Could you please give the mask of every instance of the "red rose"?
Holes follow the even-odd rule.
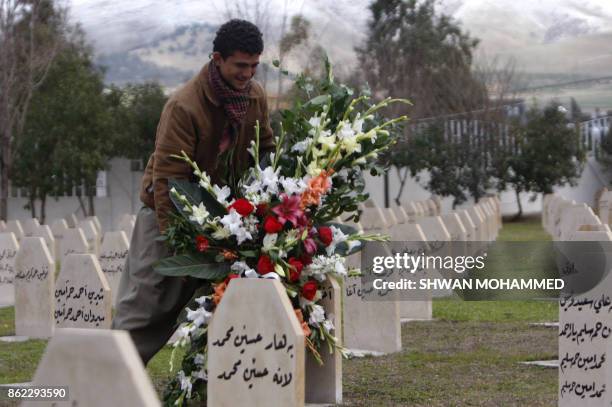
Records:
[[[264,229],[267,233],[272,234],[280,232],[282,230],[283,226],[274,216],[270,215],[265,218],[264,223]]]
[[[256,208],[256,213],[258,216],[263,217],[264,216],[268,209],[268,205],[265,203],[260,203],[262,204],[258,204]]]
[[[318,234],[321,241],[325,246],[329,246],[331,243],[333,239],[332,231],[330,227],[325,226],[321,226],[317,228]]]
[[[273,271],[274,271],[274,264],[268,255],[261,255],[258,261],[257,268],[257,270],[259,274],[264,275]]]
[[[302,262],[299,260],[293,257],[292,257],[288,260],[289,266],[290,264],[289,277],[289,281],[292,282],[296,282],[300,279],[300,275],[304,266]]]
[[[196,235],[196,247],[197,251],[202,252],[206,251],[209,247],[209,242],[207,238],[202,235],[198,235],[197,237]]]
[[[316,294],[318,287],[318,285],[316,281],[311,280],[307,282],[306,282],[302,288],[302,296],[308,300],[311,301],[313,300]]]
[[[312,262],[312,257],[305,253],[301,255],[299,259],[301,263],[305,266],[311,264]]]
[[[236,278],[240,278],[241,277],[237,274],[232,274],[234,273],[230,274],[226,277],[225,281],[224,281],[227,286],[231,280]]]
[[[243,198],[238,198],[235,202],[231,204],[229,208],[232,209],[232,208],[236,210],[242,217],[247,216],[253,212],[255,208],[254,207],[249,201]]]

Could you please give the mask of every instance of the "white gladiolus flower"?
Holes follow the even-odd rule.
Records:
[[[321,122],[321,118],[317,116],[313,116],[315,117],[311,117],[308,122],[312,128],[317,128],[320,126]]]
[[[226,206],[228,206],[229,202],[228,204],[227,198],[230,196],[231,192],[230,188],[228,186],[224,186],[220,188],[216,185],[215,184],[212,188],[215,195],[218,201],[222,203]]]
[[[346,123],[343,123],[337,136],[341,139],[350,138],[354,138],[355,136],[355,132],[351,126],[350,124],[345,122]]]
[[[352,154],[354,152],[361,153],[362,149],[362,145],[358,141],[356,137],[352,137],[350,138],[345,138],[341,140],[341,146],[344,151],[348,154]]]
[[[187,308],[187,319],[192,322],[197,328],[207,323],[212,315],[212,313],[207,311],[202,307],[200,307],[195,310],[190,310],[192,309]]]
[[[266,235],[263,240],[263,250],[267,252],[268,252],[274,248],[276,244],[277,240],[278,234],[266,234]]]
[[[247,231],[243,225],[242,219],[240,215],[235,209],[231,209],[228,215],[225,215],[220,221],[229,232],[237,238],[239,244],[248,239],[252,239],[252,235]]]
[[[335,250],[337,245],[342,242],[346,241],[347,235],[344,234],[341,229],[340,229],[335,226],[331,226],[330,228],[332,232],[332,241],[328,247],[327,246],[326,251],[328,255],[332,255],[333,254]]]
[[[322,145],[322,149],[324,150],[328,150],[330,151],[336,148],[336,137],[335,135],[325,136],[321,135],[317,141]]]
[[[325,321],[325,312],[323,307],[319,305],[315,304],[314,304],[311,309],[310,315],[309,318],[309,323],[316,326]]]
[[[300,194],[306,189],[307,185],[301,179],[297,179],[286,177],[281,177],[280,182],[285,192],[290,195],[295,194]]]
[[[278,175],[280,168],[275,171],[270,165],[264,169],[261,173],[261,181],[262,185],[266,187],[268,192],[274,194],[278,193],[278,184],[279,180]]]
[[[188,400],[191,396],[192,388],[191,378],[190,376],[186,376],[183,370],[181,370],[178,374],[178,378],[180,382],[181,390],[186,391],[187,391],[187,398]]]
[[[346,275],[345,258],[337,254],[330,255],[332,256],[319,255],[314,257],[311,264],[304,268],[303,273],[306,276],[311,276],[321,282],[325,280],[325,274],[334,273],[341,275]]]
[[[194,359],[194,363],[199,366],[203,365],[205,361],[205,358],[203,354],[197,353]]]
[[[308,148],[312,142],[312,139],[308,138],[305,139],[295,144],[294,144],[291,149],[292,152],[304,153]]]
[[[231,234],[229,230],[223,227],[221,227],[217,229],[212,233],[212,237],[217,240],[223,240],[228,238]]]
[[[199,206],[192,205],[191,210],[192,215],[189,218],[190,221],[193,221],[199,224],[199,225],[203,225],[206,219],[209,215],[209,213],[203,203],[200,203]]]
[[[195,377],[202,380],[207,381],[208,379],[206,370],[203,368],[196,372]]]
[[[328,319],[324,321],[322,325],[325,330],[329,333],[335,329],[335,328],[331,320],[329,319]]]
[[[360,133],[362,132],[362,128],[364,121],[365,120],[358,118],[361,116],[358,114],[355,120],[354,120],[352,128],[356,133]]]

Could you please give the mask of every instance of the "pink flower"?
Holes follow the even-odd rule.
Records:
[[[283,224],[288,221],[292,223],[294,227],[298,225],[298,219],[304,214],[302,209],[300,207],[300,196],[296,195],[288,196],[286,193],[281,195],[282,200],[281,204],[271,209],[277,216],[280,223]]]

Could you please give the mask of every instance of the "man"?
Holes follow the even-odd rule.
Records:
[[[171,157],[185,151],[211,178],[214,183],[225,184],[237,179],[250,163],[247,149],[254,138],[256,121],[261,124],[260,143],[262,152],[272,151],[274,142],[270,126],[266,97],[263,88],[253,79],[263,48],[262,34],[256,26],[244,20],[232,20],[220,26],[213,43],[212,60],[204,66],[200,72],[170,98],[164,107],[157,130],[155,149],[148,162],[142,182],[140,197],[145,206],[138,212],[125,269],[121,279],[113,328],[128,330],[145,365],[163,347],[176,328],[177,318],[202,282],[192,278],[165,277],[155,273],[152,267],[155,262],[170,254],[164,242],[156,240],[168,226],[169,212],[174,209],[169,196],[168,179],[187,179],[192,177],[192,169],[184,162]]]

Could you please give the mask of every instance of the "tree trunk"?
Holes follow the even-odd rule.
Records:
[[[1,151],[0,170],[1,171],[0,178],[0,219],[7,221],[8,219],[8,207],[9,185],[10,176],[11,156],[11,129],[7,127],[1,136],[2,138],[1,145],[2,153]]]
[[[387,170],[384,174],[383,182],[384,190],[384,206],[385,208],[389,208],[389,179],[388,172]]]
[[[521,189],[517,188],[515,188],[515,192],[517,201],[518,208],[518,212],[513,219],[513,221],[515,221],[519,220],[522,216],[523,211],[520,197]]]
[[[401,207],[401,196],[407,180],[409,168],[404,168],[404,174],[402,175],[399,167],[396,167],[397,173],[400,180],[400,184],[398,193],[395,199],[396,204]]]
[[[29,193],[29,198],[28,196],[30,210],[31,212],[31,216],[32,218],[36,218],[36,207],[35,203],[36,203],[35,195],[35,191],[30,190]]]
[[[88,216],[93,216],[95,215],[94,196],[95,195],[88,194],[88,205],[89,207],[88,214],[89,212]]]
[[[41,224],[45,224],[46,216],[46,194],[41,194],[40,201],[40,222]]]
[[[81,211],[82,211],[84,217],[88,217],[87,212],[85,205],[83,201],[82,196],[77,196],[77,197]]]

